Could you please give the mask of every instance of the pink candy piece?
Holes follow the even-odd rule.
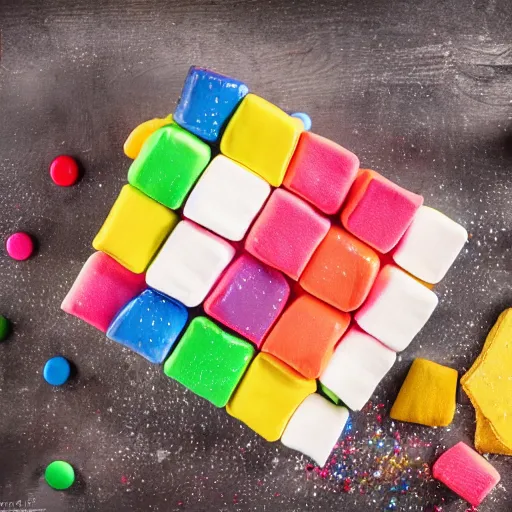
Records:
[[[96,252],[89,257],[63,302],[61,307],[64,311],[81,319],[102,331],[106,332],[111,322],[124,305],[140,293],[146,288],[145,279],[145,274],[135,274],[125,268],[103,252]]]
[[[433,466],[433,476],[475,507],[478,506],[497,484],[500,480],[500,475],[490,463],[463,442],[459,442],[440,456]]]
[[[359,160],[356,155],[335,143],[319,135],[309,132],[303,132],[289,166],[283,183],[286,188],[308,201],[326,214],[335,214],[340,208],[342,203],[347,195],[359,169]]]
[[[406,190],[388,180],[373,170],[361,170],[351,189],[342,211],[341,219],[344,226],[348,231],[381,253],[387,253],[398,243],[411,223],[416,212],[423,202],[423,197]]]
[[[18,232],[13,234],[7,239],[6,244],[6,248],[7,252],[11,258],[15,259],[20,261],[28,259],[32,254],[34,250],[34,243],[31,237],[26,233],[22,232]]]
[[[326,235],[330,227],[330,222],[319,214],[308,204],[289,192],[276,188],[252,228],[245,243],[246,250],[261,261],[285,273],[294,280],[298,279],[318,246]]]

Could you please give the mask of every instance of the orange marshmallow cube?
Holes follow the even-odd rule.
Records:
[[[262,351],[270,354],[280,359],[308,379],[317,379],[321,375],[333,353],[335,346],[349,326],[350,320],[350,314],[339,311],[308,294],[303,294],[296,299],[285,311],[272,330],[263,345]]]
[[[378,273],[380,265],[379,257],[375,251],[352,235],[340,228],[333,226],[316,251],[307,266],[300,279],[300,284],[306,291],[325,302],[345,312],[350,312],[360,307],[369,293]]]

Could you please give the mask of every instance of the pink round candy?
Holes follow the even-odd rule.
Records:
[[[20,261],[28,259],[32,255],[34,248],[34,243],[31,237],[26,233],[22,232],[18,232],[11,235],[7,240],[6,245],[6,249],[9,256],[14,259]]]

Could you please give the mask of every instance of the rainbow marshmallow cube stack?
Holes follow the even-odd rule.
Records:
[[[437,296],[419,280],[435,283],[443,277],[468,238],[463,227],[423,204],[423,197],[403,189],[372,170],[360,170],[357,156],[337,144],[305,130],[302,121],[250,92],[244,83],[202,68],[191,67],[174,117],[147,121],[134,130],[125,144],[125,153],[133,158],[127,181],[92,245],[98,251],[88,259],[61,308],[105,332],[110,339],[127,346],[153,363],[164,363],[165,374],[240,420],[269,441],[279,440],[324,465],[348,418],[348,408],[360,410],[395,361],[397,351],[404,350],[427,321],[437,304]],[[316,390],[327,389],[347,406],[336,405]],[[381,268],[382,254],[390,255],[389,263]]]

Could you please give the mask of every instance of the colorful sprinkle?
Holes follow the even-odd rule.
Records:
[[[407,502],[407,510],[442,512],[441,505],[449,492],[441,490],[432,477],[429,462],[435,459],[436,449],[428,439],[421,438],[414,433],[416,426],[394,423],[387,415],[384,404],[375,404],[369,403],[359,415],[349,421],[328,462],[323,469],[310,463],[305,466],[307,480],[314,479],[317,486],[334,493],[358,494],[362,500],[366,499],[374,506],[376,502],[382,504],[378,510],[387,511],[402,510]],[[412,503],[416,503],[417,507],[413,508]],[[399,427],[405,429],[400,432]]]

